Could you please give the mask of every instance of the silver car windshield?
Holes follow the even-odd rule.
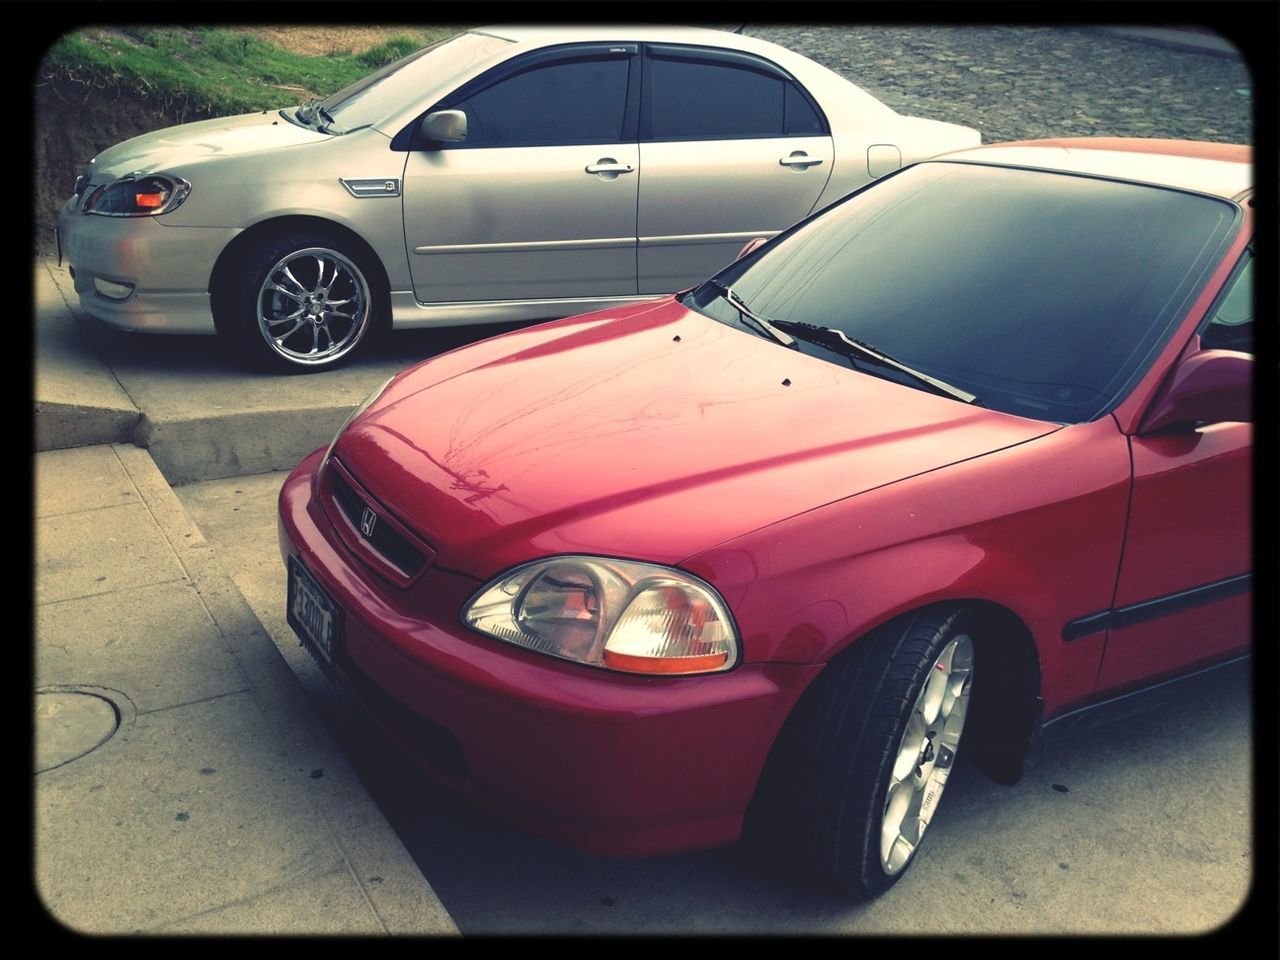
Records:
[[[509,40],[476,33],[466,33],[438,42],[392,63],[331,95],[320,103],[320,107],[344,132],[368,126],[412,103],[427,87],[453,75],[464,74],[471,66],[492,56],[511,44]]]

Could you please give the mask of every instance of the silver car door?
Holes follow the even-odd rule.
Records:
[[[727,51],[650,44],[646,49],[640,116],[640,157],[643,167],[639,196],[637,264],[640,294],[670,292],[706,278],[733,260],[745,242],[756,236],[771,236],[807,215],[818,201],[832,170],[833,146],[824,116],[806,92],[777,66],[753,56]]]
[[[635,295],[635,252],[639,158],[634,132],[635,91],[628,97],[635,45],[594,46],[542,52],[530,62],[513,61],[494,80],[470,84],[432,109],[459,109],[467,115],[467,139],[454,143],[430,143],[410,152],[405,169],[403,197],[406,239],[416,299],[425,303]]]

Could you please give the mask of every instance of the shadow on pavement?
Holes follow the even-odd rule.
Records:
[[[784,885],[741,846],[641,860],[593,857],[532,836],[476,808],[416,770],[363,722],[335,732],[361,776],[463,933],[769,933],[778,934],[1136,932],[1211,928],[1228,917],[1243,895],[1238,883],[1216,891],[1228,906],[1205,904],[1204,916],[1148,914],[1149,899],[1174,896],[1171,886],[1216,885],[1204,863],[1223,860],[1227,876],[1238,876],[1237,857],[1248,857],[1247,841],[1231,831],[1250,804],[1246,766],[1221,748],[1247,731],[1250,703],[1237,674],[1210,681],[1187,701],[1061,741],[1012,789],[995,785],[961,760],[919,861],[889,894],[871,903],[846,903],[822,893]],[[1234,805],[1217,831],[1194,826],[1214,821],[1215,803]]]

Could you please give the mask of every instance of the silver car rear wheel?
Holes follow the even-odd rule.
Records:
[[[278,260],[266,273],[256,296],[258,328],[267,347],[287,363],[310,367],[332,364],[356,348],[369,329],[371,318],[371,300],[368,282],[359,267],[339,251],[315,245],[291,252]]]

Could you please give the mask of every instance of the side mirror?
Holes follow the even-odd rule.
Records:
[[[1252,422],[1252,382],[1254,361],[1252,355],[1228,350],[1202,350],[1185,357],[1175,370],[1166,387],[1150,408],[1139,429],[1139,434],[1148,434],[1176,426],[1190,427],[1199,422]]]
[[[441,110],[428,113],[420,123],[419,131],[421,140],[439,142],[461,142],[467,138],[467,116],[462,110]]]
[[[750,240],[745,244],[737,255],[735,260],[740,260],[753,252],[766,242],[766,238],[762,237],[757,237]]]

